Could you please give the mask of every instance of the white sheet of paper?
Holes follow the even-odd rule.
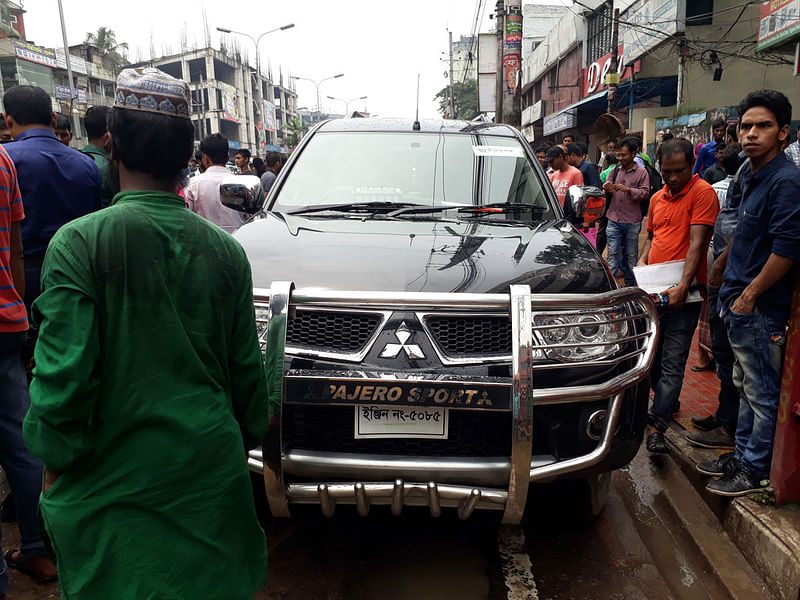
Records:
[[[677,285],[680,281],[682,277],[685,264],[685,261],[681,260],[654,264],[655,265],[638,266],[633,268],[638,287],[651,294],[662,292],[668,288]],[[703,300],[702,296],[699,291],[694,290],[687,295],[686,302],[699,302]]]

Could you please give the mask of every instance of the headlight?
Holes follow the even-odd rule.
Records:
[[[560,314],[540,314],[534,316],[534,335],[543,347],[546,357],[563,362],[581,362],[591,360],[601,360],[609,357],[620,351],[622,343],[628,334],[628,322],[624,318],[625,312],[618,308],[587,312],[578,311]]]

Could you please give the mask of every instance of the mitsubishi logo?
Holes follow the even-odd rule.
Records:
[[[408,357],[414,359],[423,359],[426,357],[418,344],[407,344],[408,340],[411,338],[412,334],[405,322],[403,322],[395,332],[395,336],[400,343],[387,343],[380,355],[381,358],[396,358],[403,349]]]

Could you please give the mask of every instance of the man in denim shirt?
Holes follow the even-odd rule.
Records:
[[[780,390],[786,329],[789,318],[793,288],[792,268],[800,256],[800,173],[781,150],[788,135],[792,109],[787,97],[776,90],[759,90],[749,94],[739,105],[740,125],[740,141],[750,162],[750,170],[743,172],[732,203],[739,203],[739,218],[733,239],[719,260],[726,264],[719,296],[719,307],[736,360],[733,377],[740,394],[739,416],[735,439],[735,452],[697,466],[703,473],[722,476],[706,486],[709,492],[725,496],[741,496],[759,488],[760,481],[769,475]]]

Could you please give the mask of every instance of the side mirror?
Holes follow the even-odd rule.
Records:
[[[252,214],[260,210],[264,202],[264,196],[260,180],[257,176],[251,175],[230,175],[221,181],[220,186],[220,199],[223,205],[231,209],[248,214]]]
[[[568,188],[568,194],[570,211],[569,218],[574,224],[587,226],[603,215],[606,204],[606,198],[604,190],[595,186],[583,185],[582,186],[574,185]]]

